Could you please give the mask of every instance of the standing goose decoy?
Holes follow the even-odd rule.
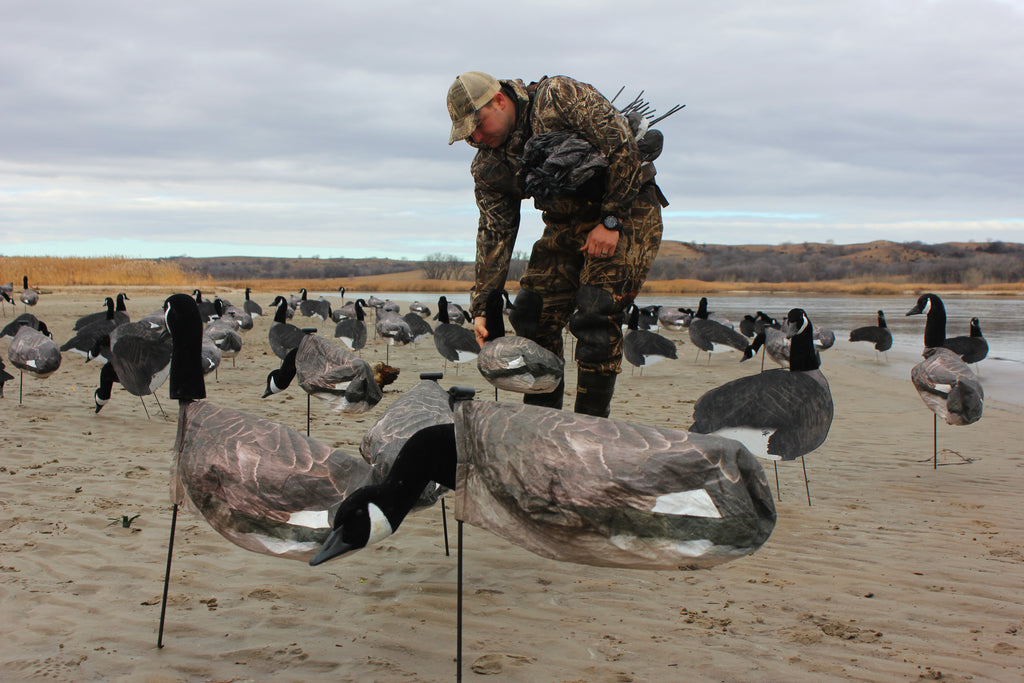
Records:
[[[412,343],[415,343],[433,334],[433,329],[424,317],[413,311],[409,311],[401,317],[409,328],[412,335]]]
[[[333,521],[334,532],[310,564],[317,564],[371,544],[394,532],[416,503],[423,488],[432,481],[455,490],[456,517],[546,558],[616,568],[675,570],[706,568],[752,553],[766,541],[775,524],[776,513],[764,471],[753,456],[737,441],[533,406],[485,401],[460,401],[455,406],[454,424],[431,425],[414,433],[403,446],[384,482],[358,490],[340,505]]]
[[[287,300],[282,296],[278,296],[272,304],[277,308],[273,322],[268,331],[268,340],[271,348],[275,355],[282,360],[287,356],[288,352],[297,347],[307,333],[315,331],[312,327],[307,331],[287,322],[287,316],[289,308]]]
[[[330,532],[329,511],[358,488],[376,480],[373,469],[363,460],[332,449],[279,424],[207,402],[200,357],[202,321],[194,300],[186,295],[175,294],[165,301],[167,327],[173,339],[170,375],[170,398],[179,401],[178,431],[174,449],[171,483],[172,501],[176,507],[187,502],[220,534],[242,548],[263,554],[305,561],[311,557]]]
[[[214,300],[215,309],[218,314],[218,319],[225,319],[232,323],[236,331],[247,331],[252,329],[254,325],[252,316],[243,309],[238,307],[224,299],[218,298]]]
[[[109,305],[110,297],[105,300],[105,310],[88,314],[79,318],[73,327],[73,331],[79,331],[91,324],[106,320],[109,316]],[[130,317],[128,313],[124,302],[129,299],[125,293],[119,293],[116,297],[116,301],[114,307],[114,318],[118,325],[124,324],[130,322]]]
[[[97,357],[92,353],[97,346],[97,342],[104,337],[108,337],[111,331],[115,329],[118,325],[115,315],[115,306],[114,301],[110,296],[105,299],[107,309],[104,318],[86,324],[78,329],[77,333],[60,347],[61,353],[70,351],[85,356],[87,360]],[[100,356],[101,362],[106,362],[106,357]]]
[[[741,441],[754,455],[773,460],[793,460],[813,451],[825,441],[833,418],[834,409],[828,381],[820,371],[820,359],[813,343],[813,326],[803,309],[792,309],[787,316],[786,333],[791,342],[789,369],[774,369],[734,380],[709,391],[699,398],[694,407],[694,422],[689,431],[716,434]],[[809,486],[807,486],[808,503],[810,504]],[[806,467],[804,463],[805,487],[806,483]]]
[[[446,302],[445,309],[448,323],[461,326],[467,321],[472,322],[472,318],[466,313],[462,307],[452,302],[448,302],[446,297],[443,297]],[[442,322],[442,310],[439,303],[439,308],[438,312],[434,317],[435,321]]]
[[[245,292],[245,298],[243,304],[243,310],[253,318],[261,317],[263,313],[262,308],[258,303],[250,299],[251,289],[252,288],[246,287]]]
[[[960,356],[963,361],[968,364],[977,364],[987,356],[989,348],[980,328],[979,318],[973,317],[970,322],[970,336],[960,336],[946,339],[944,346]]]
[[[38,303],[39,295],[37,291],[29,287],[27,275],[23,277],[23,290],[19,296],[19,300],[26,306],[34,306]]]
[[[109,362],[104,365],[100,375],[100,386],[94,393],[95,413],[99,412],[110,399],[113,382],[119,382],[128,393],[141,398],[147,395],[156,395],[156,391],[166,380],[169,373],[171,356],[171,340],[162,326],[157,329],[141,321],[117,326],[109,335]]]
[[[965,362],[953,351],[945,347],[945,333],[946,315],[943,302],[937,295],[930,293],[920,296],[915,306],[908,311],[906,315],[926,314],[927,318],[925,326],[923,360],[911,369],[911,379],[920,397],[933,413],[933,468],[937,468],[937,418],[941,416],[948,425],[965,425],[974,423],[982,418],[984,394],[981,384]]]
[[[218,299],[214,301],[217,317],[205,325],[204,332],[204,337],[214,344],[219,350],[222,357],[234,359],[241,350],[243,342],[240,332],[240,320],[232,315],[227,315],[222,301]]]
[[[644,329],[639,329],[640,310],[634,303],[630,309],[627,326],[629,330],[623,339],[623,354],[628,362],[632,365],[640,368],[642,376],[644,367],[666,359],[677,359],[677,348],[675,343],[666,337]]]
[[[386,340],[387,346],[410,344],[413,340],[413,334],[409,325],[397,312],[381,308],[377,310],[375,328],[377,335]]]
[[[640,308],[638,306],[638,329],[654,332],[659,330],[660,315],[661,305],[651,305]]]
[[[40,323],[40,329],[38,330],[26,325],[20,327],[14,337],[8,349],[8,357],[12,364],[23,372],[19,392],[19,405],[22,400],[24,371],[29,372],[31,376],[41,379],[48,377],[56,371],[61,366],[61,354],[57,345],[49,334],[44,324]]]
[[[711,359],[711,354],[723,351],[738,351],[742,353],[748,349],[748,340],[740,333],[734,330],[731,325],[710,318],[707,309],[707,298],[702,296],[698,309],[690,323],[688,329],[689,338],[698,349],[697,355],[694,362],[698,359],[701,351],[708,353],[708,363]]]
[[[790,341],[782,330],[778,322],[772,319],[770,324],[764,325],[744,352],[741,362],[753,357],[763,345],[766,355],[783,368],[788,368],[790,361]],[[763,356],[762,358],[762,370],[763,368]]]
[[[438,316],[439,322],[434,329],[434,339],[435,347],[445,360],[457,364],[468,362],[477,358],[480,352],[480,348],[473,330],[461,327],[461,324],[452,323],[449,316],[450,306],[445,296],[440,296],[438,303]]]
[[[345,319],[357,318],[356,304],[358,303],[363,310],[365,319],[365,309],[368,305],[364,299],[359,298],[349,302],[341,307],[332,310],[332,320],[337,323]]]
[[[525,336],[506,336],[503,312],[508,294],[503,290],[491,290],[486,301],[485,316],[487,336],[477,358],[478,369],[484,378],[497,389],[526,394],[551,393],[563,380],[565,362],[556,355]],[[538,294],[530,292],[535,297],[532,301],[523,294],[518,297],[512,317],[519,329],[524,329],[524,325],[536,328],[542,309],[542,302]]]
[[[354,315],[350,317],[342,317],[338,320],[335,330],[334,337],[339,340],[352,351],[357,351],[365,347],[367,339],[367,332],[362,298],[349,303],[346,308],[351,304]]]
[[[203,323],[207,323],[212,318],[218,317],[217,315],[214,302],[204,299],[200,290],[195,288],[193,291],[193,296],[198,306],[202,319]]]
[[[876,352],[876,361],[879,352],[885,353],[891,348],[893,342],[891,333],[887,326],[883,310],[877,312],[877,326],[863,326],[850,331],[849,342],[868,342],[873,344]]]
[[[281,392],[289,386],[293,378],[297,378],[299,384],[306,393],[325,401],[335,412],[358,413],[367,411],[379,402],[383,394],[375,379],[373,368],[365,361],[316,334],[307,334],[298,346],[288,353],[280,368],[269,373],[263,398]]]
[[[297,307],[300,313],[304,316],[326,321],[332,319],[330,302],[322,298],[315,301],[307,299],[307,290],[303,287],[300,291],[300,300]]]
[[[6,284],[0,284],[0,311],[6,317],[6,309],[3,302],[10,303],[13,309],[16,307],[13,301],[12,297],[14,286],[12,281]]]

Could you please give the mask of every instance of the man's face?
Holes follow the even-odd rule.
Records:
[[[489,103],[478,111],[478,124],[469,138],[476,145],[481,147],[494,148],[502,146],[506,141],[514,125],[514,104],[502,93],[498,93]]]

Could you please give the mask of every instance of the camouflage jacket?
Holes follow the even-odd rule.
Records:
[[[501,80],[502,88],[513,98],[517,109],[516,124],[504,146],[493,149],[479,147],[471,166],[479,217],[476,264],[475,296],[471,306],[471,315],[482,316],[488,292],[505,284],[512,252],[520,224],[520,205],[527,197],[524,174],[520,159],[527,141],[532,135],[561,130],[573,130],[600,150],[609,160],[603,197],[600,203],[565,197],[534,202],[537,209],[564,217],[567,223],[597,222],[607,215],[626,218],[641,189],[641,163],[636,141],[624,116],[592,86],[564,76],[543,79],[528,90],[521,80]]]

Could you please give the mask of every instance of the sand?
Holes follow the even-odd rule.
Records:
[[[964,428],[939,425],[939,468],[932,467],[932,417],[903,373],[882,372],[869,347],[840,342],[824,354],[823,370],[830,380],[837,412],[826,444],[805,458],[812,505],[808,504],[801,462],[789,462],[765,467],[777,493],[778,525],[765,547],[750,557],[703,572],[657,572],[602,569],[542,559],[477,528],[464,527],[464,677],[468,680],[535,681],[627,681],[1018,680],[1024,675],[1023,407],[990,399],[981,422]],[[451,554],[446,554],[440,508],[413,514],[395,535],[376,546],[317,568],[236,548],[189,512],[178,517],[164,645],[157,650],[157,628],[170,520],[168,473],[177,410],[161,388],[162,410],[115,387],[112,401],[97,415],[92,408],[100,367],[67,353],[60,371],[44,381],[26,377],[20,406],[18,371],[0,402],[0,675],[3,681],[443,681],[456,679],[457,528],[448,508]],[[707,389],[757,369],[733,355],[696,363],[685,332],[674,332],[681,358],[621,375],[612,416],[648,424],[688,427],[694,401]],[[298,386],[261,400],[265,375],[279,364],[266,343],[267,315],[245,334],[242,354],[208,379],[209,398],[305,431],[307,397]],[[359,417],[333,414],[314,400],[311,436],[356,455],[362,434],[421,372],[443,367],[430,340],[413,347],[391,348],[389,360],[403,372],[378,406]],[[69,339],[75,317],[100,309],[105,290],[56,290],[43,296],[33,313],[47,321],[59,343]],[[476,386],[480,401],[495,395],[472,365],[449,369],[443,383]],[[136,319],[159,308],[168,290],[129,290],[129,310]],[[361,355],[371,361],[385,358],[385,346],[373,342]],[[220,291],[237,304],[244,298],[239,291]]]

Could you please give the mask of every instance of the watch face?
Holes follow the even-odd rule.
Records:
[[[604,219],[603,224],[607,229],[615,231],[621,231],[621,223],[618,218],[613,216],[609,216]]]

